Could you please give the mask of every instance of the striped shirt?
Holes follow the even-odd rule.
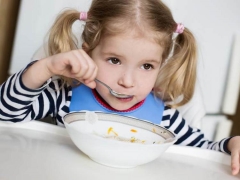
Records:
[[[7,81],[0,86],[0,120],[5,121],[17,122],[35,120],[41,119],[50,115],[55,119],[57,125],[64,126],[62,119],[69,111],[70,102],[71,102],[72,91],[71,87],[66,85],[62,85],[60,80],[56,78],[51,78],[44,84],[39,88],[33,90],[25,87],[21,79],[22,74],[25,69],[9,77]],[[204,135],[199,129],[195,128],[189,126],[176,109],[169,108],[168,106],[165,106],[162,119],[160,126],[164,127],[169,130],[175,133],[178,140],[174,143],[180,145],[199,147],[202,148],[215,150],[231,154],[227,148],[227,144],[230,138],[226,138],[218,142],[213,142],[205,139]]]

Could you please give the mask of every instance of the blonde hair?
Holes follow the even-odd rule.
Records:
[[[177,24],[174,20],[170,10],[166,5],[159,0],[93,0],[90,8],[88,12],[88,17],[82,35],[82,39],[89,46],[87,51],[90,55],[92,50],[97,46],[104,35],[122,33],[128,31],[128,29],[135,29],[142,33],[152,34],[155,39],[164,49],[162,56],[163,62],[157,79],[155,84],[154,91],[155,95],[159,97],[166,102],[175,100],[181,96],[181,100],[170,106],[180,106],[188,102],[192,98],[194,90],[196,78],[196,45],[195,40],[191,32],[185,27],[184,32],[180,34],[178,34],[174,40],[173,37]],[[72,26],[75,21],[79,20],[80,11],[70,9],[65,11],[58,16],[50,31],[48,45],[49,43],[49,54],[52,55],[59,53],[68,51],[76,48],[75,44],[76,38],[74,38],[72,31]],[[67,79],[68,83],[72,84],[72,79]]]

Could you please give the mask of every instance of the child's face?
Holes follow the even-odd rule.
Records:
[[[108,89],[104,86],[98,83],[96,88],[98,92],[101,96],[109,105],[115,109],[120,110],[125,110],[130,108],[139,102],[146,98],[147,95],[151,92],[153,88],[161,65],[163,48],[153,40],[146,37],[134,36],[134,34],[128,33],[115,36],[109,36],[103,37],[99,44],[92,52],[92,58],[96,63],[98,67],[98,73],[97,78],[105,83],[111,87],[116,92],[135,96],[133,98],[125,99],[116,98],[110,94]]]

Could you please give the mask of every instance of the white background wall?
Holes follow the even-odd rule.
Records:
[[[240,0],[165,0],[172,10],[174,17],[177,22],[181,22],[194,33],[198,42],[199,52],[199,78],[203,93],[207,113],[211,114],[220,113],[225,89],[229,63],[231,56],[231,49],[235,34],[240,34]],[[9,69],[10,74],[17,72],[29,62],[34,53],[43,43],[45,35],[51,24],[54,20],[58,12],[65,7],[73,7],[79,10],[87,11],[88,8],[91,2],[90,0],[22,0],[15,42],[10,70]]]
[[[220,113],[221,111],[226,84],[226,80],[228,75],[228,69],[231,58],[232,48],[234,40],[236,35],[240,35],[240,0],[200,0],[165,0],[165,2],[169,2],[169,5],[172,9],[175,20],[179,22],[183,22],[185,26],[192,30],[198,42],[199,54],[199,78],[203,93],[207,113],[212,114]],[[239,84],[239,77],[237,77],[236,84]]]

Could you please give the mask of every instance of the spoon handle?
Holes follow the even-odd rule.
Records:
[[[97,79],[95,79],[95,81],[100,83],[105,86],[110,90],[112,90],[110,87],[101,81]]]

